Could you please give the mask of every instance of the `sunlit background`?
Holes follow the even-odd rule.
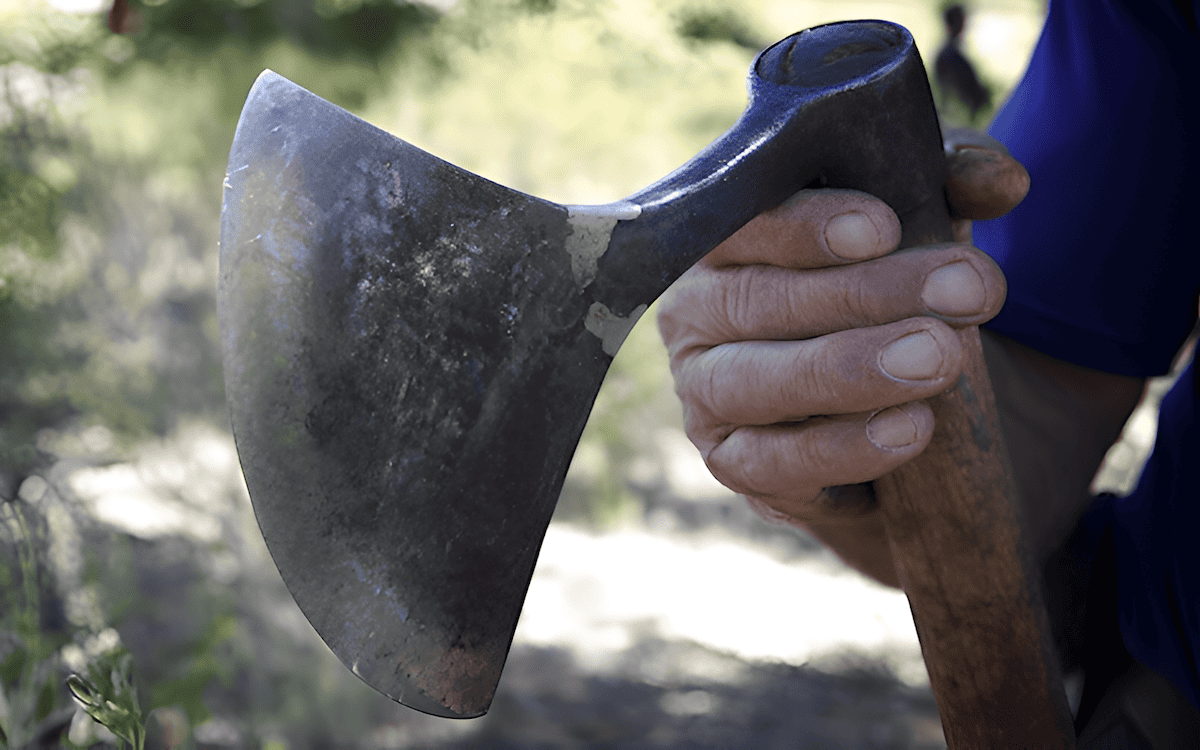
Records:
[[[62,680],[130,650],[128,670],[155,747],[944,747],[905,598],[856,575],[799,532],[762,523],[710,476],[685,436],[651,311],[634,330],[615,362],[580,446],[540,560],[495,707],[485,720],[456,722],[425,717],[377,696],[336,663],[291,602],[260,541],[225,420],[214,304],[221,183],[239,109],[254,78],[267,67],[428,151],[500,183],[561,203],[606,203],[666,175],[733,123],[745,104],[745,75],[758,49],[799,29],[834,20],[881,17],[907,26],[928,60],[945,40],[940,3],[754,0],[429,0],[148,0],[133,3],[122,35],[105,28],[110,2],[0,0],[0,495],[0,728],[11,747],[62,735],[78,745],[116,740],[69,698]],[[999,104],[1017,80],[1040,31],[1042,0],[983,0],[970,4],[964,50]],[[1152,412],[1136,417],[1101,481],[1127,489],[1153,436]],[[951,107],[946,119],[964,123],[967,110]]]

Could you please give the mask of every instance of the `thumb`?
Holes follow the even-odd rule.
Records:
[[[943,136],[947,162],[947,195],[955,218],[973,220],[993,219],[1006,214],[1018,205],[1028,192],[1030,181],[1027,171],[1000,142],[981,132],[961,128],[943,127]]]

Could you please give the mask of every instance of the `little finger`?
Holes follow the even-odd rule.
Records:
[[[798,520],[823,516],[812,489],[871,481],[891,471],[920,453],[928,444],[934,429],[933,414],[924,402],[911,402],[873,412],[827,417],[817,417],[797,423],[742,427],[736,430],[705,454],[705,461],[715,478],[730,489],[749,496],[772,498],[770,505]],[[787,498],[796,498],[790,506]]]

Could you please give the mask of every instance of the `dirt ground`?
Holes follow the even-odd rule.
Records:
[[[460,721],[439,719],[405,710],[368,741],[382,747],[454,750],[730,749],[823,748],[933,749],[946,747],[932,692],[918,681],[900,679],[885,659],[872,654],[830,654],[809,664],[795,658],[747,658],[754,645],[737,646],[739,653],[683,637],[623,606],[614,593],[590,588],[587,595],[600,601],[593,606],[610,614],[589,621],[585,604],[573,608],[583,627],[565,632],[556,645],[536,644],[523,623],[490,712],[483,719]],[[655,511],[660,523],[668,515],[674,524],[663,536],[687,543],[711,532],[719,517],[722,529],[735,529],[746,550],[799,572],[826,553],[802,535],[761,522],[734,497],[730,503],[711,504],[699,515],[695,504]],[[571,648],[589,632],[623,622],[640,634],[628,648],[594,652],[582,660]],[[851,601],[829,608],[824,625],[849,631]],[[549,616],[537,601],[548,596],[535,579],[525,615],[538,618]],[[558,560],[552,531],[540,564],[552,569]],[[815,625],[795,635],[797,639],[829,638]],[[582,586],[580,576],[558,571],[563,586]],[[620,570],[610,567],[595,573],[605,580],[621,577]],[[576,537],[571,545],[576,557],[586,554]],[[669,592],[661,593],[660,604],[670,608]],[[713,546],[700,546],[700,554],[712,554]],[[669,565],[669,552],[661,555],[661,566]],[[725,597],[715,588],[713,599]]]
[[[928,690],[908,687],[879,667],[858,666],[834,674],[780,663],[749,663],[698,645],[649,639],[627,651],[601,674],[583,671],[562,650],[520,647],[511,654],[502,685],[488,716],[465,722],[435,719],[412,712],[397,718],[397,723],[380,728],[376,740],[381,746],[451,750],[559,750],[661,748],[698,750],[734,748],[932,749],[945,747],[934,699]],[[713,672],[723,672],[732,679],[712,680]]]

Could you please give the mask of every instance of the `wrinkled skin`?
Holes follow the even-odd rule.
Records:
[[[683,409],[686,431],[717,480],[745,497],[762,516],[804,527],[861,572],[890,585],[898,585],[880,513],[868,483],[921,453],[932,436],[935,422],[925,400],[953,386],[963,366],[963,353],[953,329],[983,323],[1000,311],[1006,292],[1004,277],[992,259],[970,245],[970,221],[1000,217],[1018,204],[1028,190],[1029,176],[998,142],[972,131],[946,130],[947,191],[955,221],[955,242],[892,253],[900,239],[900,222],[886,204],[864,193],[831,189],[803,191],[748,224],[681,277],[660,300],[658,321]],[[985,352],[1005,429],[1036,548],[1044,556],[1065,537],[1087,497],[1087,484],[1141,392],[1141,381],[1078,368],[985,332]]]

